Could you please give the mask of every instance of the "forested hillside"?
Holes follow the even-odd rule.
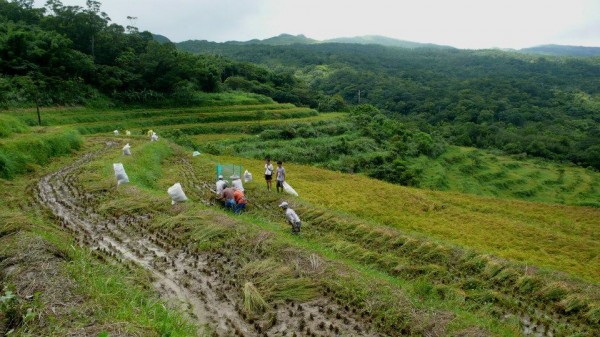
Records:
[[[543,57],[492,50],[473,51],[450,49],[408,49],[369,45],[345,44],[341,43],[279,46],[222,44],[203,41],[189,41],[178,44],[178,48],[205,55],[224,55],[236,59],[294,72],[297,78],[305,80],[320,96],[318,107],[320,111],[337,110],[360,102],[373,104],[389,116],[405,123],[417,125],[422,131],[440,135],[450,143],[456,145],[500,149],[508,153],[529,155],[557,160],[568,160],[581,165],[600,168],[600,81],[600,58]]]
[[[165,40],[155,41],[151,32],[140,32],[136,27],[130,26],[125,27],[112,23],[107,14],[101,11],[101,2],[88,0],[85,7],[63,5],[60,0],[49,0],[44,8],[34,8],[32,0],[12,1],[0,0],[0,107],[86,104],[91,106],[124,105],[191,105],[199,103],[198,92],[216,92],[230,89],[222,82],[231,77],[252,82],[256,91],[282,102],[308,103],[313,96],[302,83],[289,74],[272,71],[252,64],[236,62],[218,56],[199,56],[177,50],[174,45]]]

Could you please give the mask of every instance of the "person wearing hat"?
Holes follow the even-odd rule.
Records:
[[[216,184],[216,193],[220,196],[224,188],[228,186],[228,182],[224,180],[222,175],[219,175]]]
[[[296,234],[296,235],[300,233],[301,223],[300,219],[294,210],[290,208],[289,207],[288,203],[285,201],[279,205],[285,212],[286,217],[288,222],[292,227],[292,234]]]
[[[236,188],[242,191],[242,192],[244,191],[244,187],[243,186],[242,181],[239,176],[234,174],[230,177],[232,180],[232,187]]]

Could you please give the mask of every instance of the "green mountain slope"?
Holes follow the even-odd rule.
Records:
[[[358,104],[360,91],[360,102],[374,105],[390,117],[411,125],[417,125],[422,131],[440,134],[453,145],[500,149],[512,154],[522,153],[554,160],[568,160],[579,165],[600,168],[600,143],[598,125],[600,118],[600,62],[595,58],[560,58],[544,57],[494,50],[468,51],[451,49],[405,48],[392,48],[383,46],[337,43],[279,46],[249,45],[239,46],[206,42],[193,45],[178,45],[179,48],[198,53],[226,55],[235,59],[288,70],[322,96],[318,104],[328,110],[332,97],[337,97],[341,106]]]
[[[413,49],[416,48],[453,48],[453,47],[434,44],[428,43],[422,43],[410,41],[396,39],[383,36],[373,35],[368,35],[364,36],[348,37],[343,37],[325,40],[322,42],[327,43],[344,43],[367,44],[375,44],[385,46],[405,48]]]
[[[572,56],[589,57],[593,57],[600,56],[600,47],[568,46],[570,45],[555,45],[551,44],[549,45],[543,45],[532,47],[520,49],[519,52],[527,53],[532,54],[547,55],[556,56]]]

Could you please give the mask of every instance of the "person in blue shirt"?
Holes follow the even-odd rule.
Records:
[[[281,161],[277,161],[276,178],[276,188],[278,193],[284,190],[283,185],[285,181],[285,177],[286,173]]]

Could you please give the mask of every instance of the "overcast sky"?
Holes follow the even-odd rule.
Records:
[[[600,47],[600,0],[370,0],[366,1],[352,0],[100,0],[103,9],[114,22],[125,26],[130,24],[126,16],[138,17],[134,24],[140,29],[163,35],[175,42],[193,39],[221,42],[231,40],[245,41],[255,38],[264,39],[284,33],[295,35],[302,34],[318,40],[365,35],[380,35],[411,41],[449,45],[461,48],[520,48],[549,43]],[[63,5],[85,5],[85,0],[62,0]],[[36,0],[36,6],[42,6],[46,0]]]

